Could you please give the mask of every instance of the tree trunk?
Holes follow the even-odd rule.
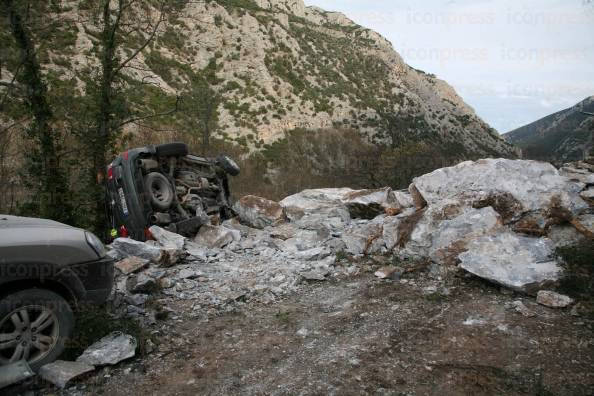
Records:
[[[2,5],[8,15],[11,30],[20,54],[22,66],[22,80],[25,87],[26,102],[33,117],[33,122],[28,131],[29,137],[37,143],[37,147],[30,151],[30,157],[32,172],[31,177],[40,179],[36,185],[35,197],[39,203],[39,214],[44,217],[65,221],[71,220],[70,215],[69,202],[67,202],[68,182],[60,166],[55,133],[51,125],[52,111],[47,100],[47,88],[42,78],[41,69],[37,59],[35,49],[31,37],[13,0],[2,0]]]

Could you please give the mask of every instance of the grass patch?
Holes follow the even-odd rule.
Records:
[[[113,332],[118,331],[135,337],[138,342],[137,355],[143,356],[146,352],[145,348],[147,339],[150,339],[150,333],[136,321],[130,318],[116,318],[110,314],[107,307],[103,306],[97,307],[89,307],[76,313],[76,324],[71,339],[66,342],[66,349],[60,358],[66,360],[74,360],[80,356],[89,346],[98,341],[103,337]]]

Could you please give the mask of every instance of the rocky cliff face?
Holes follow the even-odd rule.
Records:
[[[525,158],[553,161],[561,163],[569,161],[580,160],[594,148],[592,137],[594,133],[594,117],[581,113],[581,111],[594,113],[594,95],[572,107],[548,116],[503,135],[507,140],[523,149]]]
[[[177,12],[168,17],[154,43],[143,51],[126,73],[135,81],[151,81],[159,87],[161,95],[174,96],[185,91],[196,76],[208,76],[208,89],[201,89],[202,94],[216,96],[216,124],[213,135],[232,140],[252,150],[283,137],[283,131],[295,129],[351,128],[361,132],[370,142],[398,146],[408,142],[423,142],[438,145],[454,157],[477,156],[514,156],[515,150],[473,112],[447,83],[407,65],[387,40],[376,33],[354,23],[342,14],[305,6],[302,0],[212,0],[203,2],[178,1]],[[94,51],[98,27],[80,22],[80,15],[87,11],[74,5],[69,13],[76,35],[67,64],[54,62],[47,67],[70,79],[73,73],[78,87],[84,91],[84,79],[76,77],[97,60],[83,54]],[[145,94],[144,99],[155,96],[154,92]]]

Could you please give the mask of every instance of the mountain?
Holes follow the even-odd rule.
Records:
[[[581,113],[582,111],[594,113],[594,96],[591,96],[572,107],[555,113],[505,134],[504,136],[507,141],[522,148],[524,157],[531,159],[544,160],[562,163],[582,159],[584,154],[593,150],[594,117]]]
[[[122,67],[111,89],[111,124],[116,131],[110,144],[114,153],[135,146],[177,140],[188,141],[193,152],[209,156],[224,151],[236,157],[245,171],[234,182],[234,191],[279,197],[307,188],[341,186],[357,188],[382,186],[405,187],[414,176],[468,159],[517,156],[518,150],[475,114],[446,82],[406,64],[390,43],[379,34],[354,23],[343,14],[305,6],[302,0],[162,0],[96,2],[85,0],[55,2],[23,2],[22,12],[32,33],[55,129],[59,134],[60,163],[76,176],[82,167],[80,153],[90,145],[87,137],[97,124],[97,110],[100,94],[102,50],[105,42],[102,20],[103,4],[111,4],[112,11],[123,4],[125,9],[115,39],[118,60],[132,59]],[[23,73],[19,74],[19,51],[8,24],[0,22],[0,46],[5,50],[0,62],[0,127],[22,120],[23,128],[12,128],[16,136],[25,137],[28,114],[21,92],[12,81],[23,83]],[[6,145],[0,141],[0,174],[18,174],[27,139],[13,139]],[[157,17],[163,16],[153,39],[144,47]],[[2,150],[10,152],[11,162],[2,162]],[[80,179],[73,175],[73,186]]]

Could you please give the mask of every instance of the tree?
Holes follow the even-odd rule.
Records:
[[[47,99],[47,87],[42,75],[32,35],[25,22],[26,17],[30,14],[31,3],[27,2],[8,0],[1,0],[0,4],[2,13],[6,15],[9,29],[14,40],[14,44],[17,50],[19,66],[15,72],[11,88],[19,89],[31,119],[26,129],[27,136],[33,143],[27,156],[26,181],[31,189],[29,211],[44,217],[66,222],[72,222],[72,207],[69,200],[68,175],[61,162],[61,147],[59,143],[59,134],[52,125],[53,119],[52,109]]]
[[[205,76],[195,75],[190,78],[189,87],[182,100],[182,109],[187,115],[191,125],[195,127],[200,134],[202,143],[202,154],[207,155],[210,150],[210,138],[213,131],[217,128],[218,122],[218,108],[221,101],[221,96],[211,85]]]
[[[99,55],[101,64],[99,81],[95,92],[97,102],[96,127],[94,131],[90,131],[90,136],[85,137],[87,151],[91,159],[89,186],[93,200],[96,204],[94,216],[94,227],[96,232],[100,233],[105,230],[105,226],[107,222],[105,211],[106,206],[104,184],[104,174],[108,159],[108,155],[112,153],[117,135],[125,124],[132,122],[132,118],[126,121],[127,113],[124,102],[118,95],[117,85],[122,83],[122,72],[155,38],[164,19],[164,9],[166,2],[162,1],[158,7],[155,16],[151,6],[135,0],[102,0],[99,4],[101,26],[100,43],[101,49]],[[130,35],[137,35],[141,43],[126,57],[122,57],[118,49]],[[133,117],[135,121],[141,117]],[[146,117],[157,116],[153,114]]]

